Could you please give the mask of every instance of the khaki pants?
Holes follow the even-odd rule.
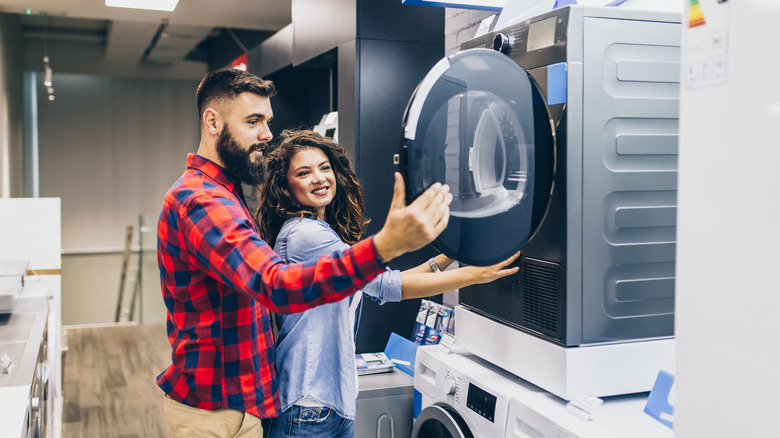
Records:
[[[262,437],[262,427],[260,418],[245,412],[232,409],[224,409],[213,411],[195,408],[185,405],[165,396],[164,401],[164,410],[173,438],[230,437],[242,438],[246,437],[257,438]]]

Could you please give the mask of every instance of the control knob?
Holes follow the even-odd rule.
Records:
[[[511,42],[510,37],[503,33],[497,33],[494,38],[493,43],[493,49],[501,53],[508,54],[511,49]]]
[[[446,395],[451,395],[455,393],[457,388],[457,382],[455,378],[451,376],[446,376],[441,383],[441,388],[445,396]]]

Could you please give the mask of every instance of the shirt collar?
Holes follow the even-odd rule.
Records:
[[[194,153],[190,153],[187,157],[187,167],[197,170],[202,172],[211,178],[216,182],[224,186],[230,191],[234,191],[237,185],[240,188],[239,180],[233,176],[228,172],[217,164],[210,160]]]

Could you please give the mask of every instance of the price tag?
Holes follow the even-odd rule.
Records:
[[[660,370],[655,383],[649,394],[644,411],[646,413],[670,429],[673,429],[674,417],[674,376],[667,372]]]
[[[4,350],[0,355],[0,374],[10,374],[14,370],[15,366],[9,355]]]

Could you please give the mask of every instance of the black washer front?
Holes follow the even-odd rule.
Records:
[[[555,170],[555,137],[549,111],[539,87],[532,77],[506,55],[487,49],[468,49],[438,62],[418,86],[411,98],[404,117],[404,137],[401,149],[401,167],[410,200],[417,197],[435,181],[449,184],[454,197],[450,210],[449,226],[433,243],[436,248],[450,257],[466,264],[484,266],[499,262],[522,248],[535,232],[549,205]]]

